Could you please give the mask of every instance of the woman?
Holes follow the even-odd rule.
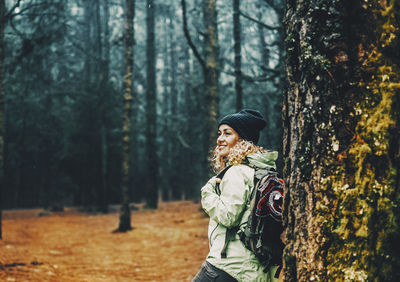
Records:
[[[201,197],[202,207],[210,217],[208,233],[210,251],[198,274],[194,277],[193,281],[277,281],[274,277],[277,267],[271,267],[267,273],[263,272],[264,268],[259,262],[253,253],[244,246],[237,235],[226,247],[226,257],[221,257],[221,252],[224,247],[227,228],[238,226],[247,220],[250,213],[248,199],[254,186],[254,167],[266,169],[275,167],[275,161],[277,157],[277,152],[270,152],[256,145],[258,141],[260,131],[265,127],[266,123],[262,116],[258,111],[246,109],[225,117],[218,123],[218,138],[212,161],[215,171],[220,171],[231,165],[226,171],[222,179],[215,177],[211,178],[201,190]]]

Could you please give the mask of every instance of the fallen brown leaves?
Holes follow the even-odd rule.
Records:
[[[126,233],[111,233],[118,225],[118,212],[104,215],[92,215],[78,212],[73,209],[68,209],[64,212],[54,213],[46,216],[38,217],[39,210],[9,211],[4,211],[3,228],[3,240],[0,240],[0,281],[7,281],[190,281],[197,272],[208,251],[207,230],[208,220],[200,210],[200,205],[187,201],[182,202],[160,203],[159,210],[143,210],[132,212],[132,222],[133,230]]]

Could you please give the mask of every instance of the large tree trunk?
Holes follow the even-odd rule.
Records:
[[[125,65],[124,88],[123,122],[122,135],[123,142],[122,163],[122,204],[120,214],[120,223],[117,231],[124,232],[132,229],[131,224],[131,217],[129,205],[129,186],[130,164],[130,144],[131,122],[132,100],[132,89],[133,81],[132,77],[133,63],[133,45],[134,41],[133,34],[133,23],[135,8],[135,0],[125,0],[125,7],[126,11],[125,18]]]
[[[4,97],[5,97],[3,84],[4,82],[4,40],[5,18],[5,0],[0,0],[0,239],[2,239],[2,210],[3,204],[2,200],[4,185],[4,157],[3,159],[4,153]]]
[[[288,85],[284,103],[284,151],[286,180],[288,188],[284,206],[284,224],[286,231],[286,247],[284,251],[284,279],[290,281],[400,281],[400,241],[399,226],[400,222],[399,145],[399,111],[400,71],[398,63],[400,46],[399,33],[399,4],[395,1],[350,1],[340,0],[318,1],[288,1],[286,19],[287,73]]]
[[[158,204],[158,161],[157,156],[156,133],[156,82],[155,59],[155,9],[153,0],[147,0],[146,11],[147,38],[146,43],[147,73],[147,84],[146,107],[146,138],[147,170],[147,175],[146,196],[147,206],[151,208],[157,208]]]

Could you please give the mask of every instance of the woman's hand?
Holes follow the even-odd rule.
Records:
[[[215,175],[214,177],[210,178],[207,183],[211,185],[215,192],[216,185],[220,183],[221,181],[221,179],[216,177]]]

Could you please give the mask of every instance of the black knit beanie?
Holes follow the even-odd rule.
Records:
[[[218,125],[218,129],[221,124],[226,124],[233,128],[238,134],[241,138],[245,140],[250,141],[254,144],[257,144],[259,138],[259,134],[262,129],[266,126],[266,122],[260,112],[255,110],[248,109],[244,109],[240,111],[240,112],[225,116],[226,117],[222,118]]]

